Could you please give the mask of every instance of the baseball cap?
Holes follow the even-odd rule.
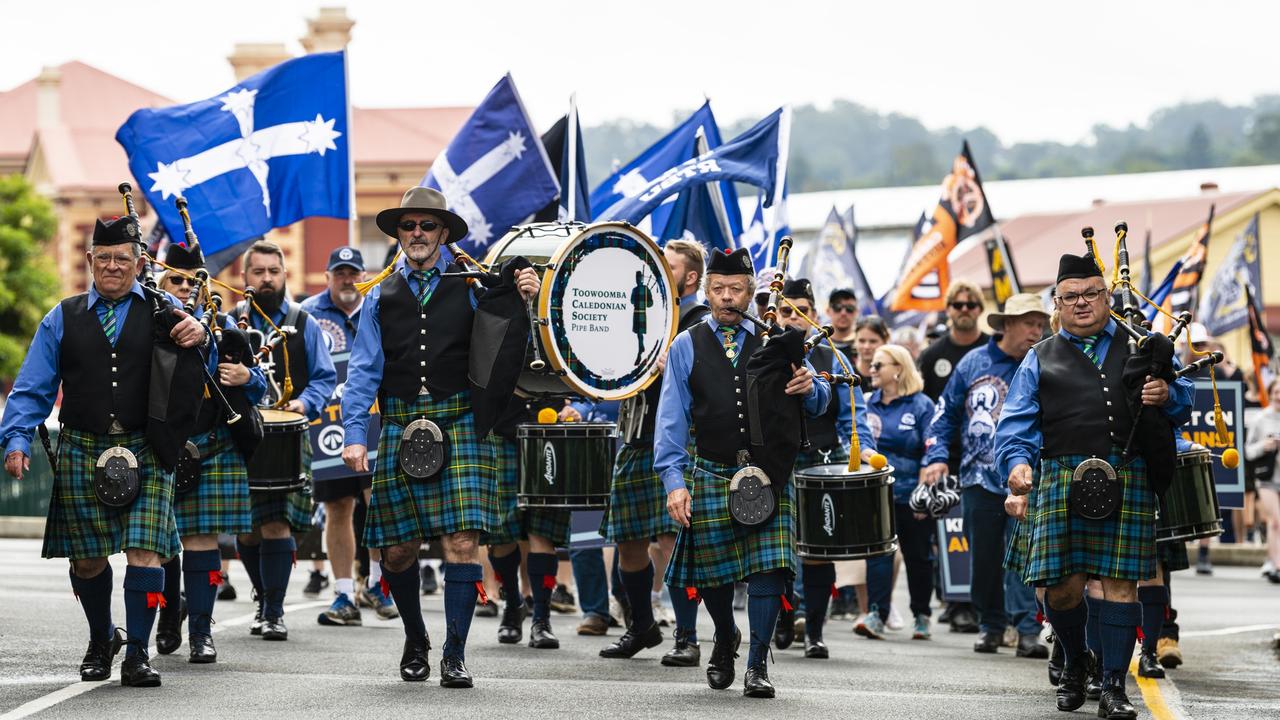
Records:
[[[363,259],[359,249],[347,246],[343,246],[333,250],[330,254],[326,270],[331,271],[340,266],[349,266],[361,271],[365,270]]]

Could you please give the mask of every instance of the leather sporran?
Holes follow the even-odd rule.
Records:
[[[440,427],[430,420],[418,419],[406,425],[400,441],[398,455],[400,468],[408,477],[418,480],[426,480],[437,476],[446,465],[448,456],[447,439]]]
[[[126,507],[135,501],[140,491],[140,471],[137,457],[126,448],[117,446],[105,450],[96,461],[92,484],[95,495],[101,503],[111,507]]]
[[[1070,481],[1069,496],[1069,508],[1074,515],[1092,520],[1101,520],[1111,516],[1120,507],[1122,496],[1122,486],[1115,469],[1110,463],[1099,458],[1089,458],[1078,465],[1074,470]]]

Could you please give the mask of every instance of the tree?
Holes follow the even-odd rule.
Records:
[[[1211,140],[1206,126],[1202,123],[1197,123],[1188,135],[1183,160],[1183,167],[1190,169],[1212,167],[1212,153]]]
[[[1266,162],[1275,162],[1280,159],[1280,112],[1269,112],[1260,115],[1255,118],[1249,132],[1249,139],[1252,149],[1260,159]]]
[[[17,174],[0,177],[0,384],[8,384],[16,375],[37,327],[44,315],[56,300],[59,286],[58,277],[45,252],[55,233],[56,221],[51,203],[37,193],[23,177]]]

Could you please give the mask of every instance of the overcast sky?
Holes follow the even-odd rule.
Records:
[[[673,111],[694,108],[708,95],[722,124],[746,116],[757,118],[781,104],[826,103],[843,97],[881,111],[917,116],[929,127],[986,125],[1004,140],[1081,140],[1094,123],[1142,123],[1153,109],[1179,101],[1215,98],[1238,104],[1280,89],[1275,35],[1280,24],[1280,4],[1235,2],[874,2],[645,0],[638,2],[523,0],[406,2],[348,0],[348,14],[356,21],[350,51],[352,100],[363,107],[474,105],[505,71],[511,71],[536,123],[544,128],[565,110],[569,93],[576,91],[584,125],[622,116],[670,126]],[[79,59],[185,103],[213,95],[235,83],[226,58],[237,42],[283,42],[298,54],[306,18],[334,0],[222,0],[218,3],[150,0],[0,0],[5,17],[0,91],[35,77],[41,67]]]

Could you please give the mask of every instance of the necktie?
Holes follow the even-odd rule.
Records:
[[[1102,334],[1096,334],[1082,338],[1077,338],[1076,341],[1090,362],[1097,366],[1097,346]]]
[[[723,345],[726,356],[735,367],[738,361],[739,355],[737,351],[737,344],[735,340],[736,327],[732,326],[719,326],[718,331],[723,334]]]
[[[102,298],[99,300],[105,307],[105,312],[99,316],[104,332],[110,344],[114,345],[118,330],[117,326],[116,307],[122,301]]]
[[[437,268],[432,268],[427,271],[413,271],[410,276],[418,281],[419,287],[417,297],[420,307],[424,307],[429,301],[433,290],[430,284],[430,280],[439,274]]]

